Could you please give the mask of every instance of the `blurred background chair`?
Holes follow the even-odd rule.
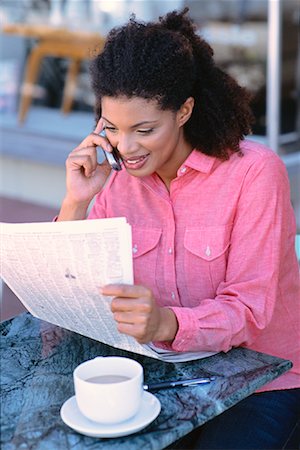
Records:
[[[43,59],[49,56],[68,59],[70,62],[63,93],[62,110],[65,114],[69,113],[72,107],[76,86],[76,82],[82,61],[90,58],[102,50],[104,43],[104,39],[100,34],[92,32],[75,31],[54,27],[50,25],[46,26],[42,26],[37,24],[19,24],[8,24],[3,27],[3,32],[9,34],[15,34],[36,39],[36,44],[31,51],[28,57],[25,69],[25,74],[21,89],[21,93],[18,116],[20,123],[24,122],[32,101],[35,84],[37,81]]]

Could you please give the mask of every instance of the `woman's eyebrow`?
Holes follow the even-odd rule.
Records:
[[[133,128],[137,128],[143,125],[152,124],[159,122],[156,120],[152,120],[154,121],[143,121],[133,125],[131,126],[132,130]]]
[[[157,120],[154,120],[150,121],[142,121],[131,126],[130,128],[132,129],[137,128],[143,125],[152,124],[157,123],[155,122],[159,122]],[[115,127],[115,125],[106,118],[103,115],[102,118],[111,125]]]

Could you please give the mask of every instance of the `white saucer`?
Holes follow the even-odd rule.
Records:
[[[64,403],[60,411],[61,417],[65,424],[82,434],[93,437],[108,438],[118,437],[128,435],[139,431],[151,423],[158,415],[160,413],[161,407],[160,401],[152,394],[148,392],[144,392],[143,394],[141,407],[137,414],[132,418],[119,423],[110,425],[98,423],[90,420],[81,414],[78,408],[75,395]]]

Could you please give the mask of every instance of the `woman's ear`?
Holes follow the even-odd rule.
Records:
[[[183,126],[189,119],[192,113],[194,105],[194,98],[192,97],[188,97],[184,103],[182,104],[180,108],[177,112],[177,121],[179,126]]]

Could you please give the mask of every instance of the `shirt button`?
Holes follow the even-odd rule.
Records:
[[[168,249],[168,253],[171,254],[172,254],[173,251],[171,247]]]
[[[133,254],[134,253],[137,253],[138,249],[137,245],[135,244],[132,249]]]
[[[181,173],[185,173],[187,169],[185,166],[183,167],[182,167],[180,171]]]
[[[172,300],[174,300],[176,297],[174,292],[172,292],[171,295]]]

